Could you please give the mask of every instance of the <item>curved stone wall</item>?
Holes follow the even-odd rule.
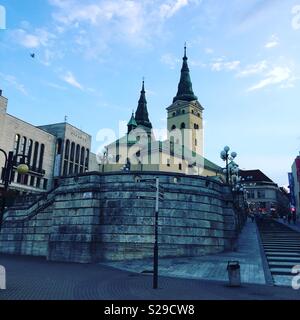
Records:
[[[158,176],[165,191],[164,201],[160,202],[159,219],[159,253],[160,257],[197,256],[219,252],[229,249],[236,234],[235,215],[232,206],[232,200],[227,187],[210,178],[167,173],[142,173],[136,172],[125,173],[124,172],[108,174],[91,173],[63,179],[59,187],[52,193],[53,203],[30,217],[30,209],[8,212],[9,220],[3,226],[0,238],[0,252],[47,256],[48,260],[83,262],[148,258],[153,256],[155,200],[138,197],[155,197],[155,190],[151,189],[151,183],[139,182],[139,179],[152,179]],[[19,231],[14,232],[14,228]]]

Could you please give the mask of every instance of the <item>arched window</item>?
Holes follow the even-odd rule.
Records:
[[[57,141],[57,150],[56,151],[57,155],[60,155],[62,152],[62,139],[59,138]]]
[[[185,129],[186,127],[185,123],[181,123],[181,129]]]
[[[185,110],[182,110],[182,114],[185,114]]]
[[[71,145],[70,162],[71,160],[73,162],[74,161],[75,151],[75,144],[73,141]]]
[[[32,154],[33,144],[33,140],[31,139],[29,139],[27,146],[27,150],[26,152],[27,158],[27,162],[30,166],[31,162]]]
[[[78,165],[79,164],[80,156],[80,145],[77,145],[76,148],[76,152],[75,161]]]
[[[20,136],[21,135],[17,134],[16,133],[15,138],[14,153],[17,154],[18,154],[19,150],[20,140]]]
[[[83,146],[81,149],[80,163],[83,167],[84,163],[85,151],[85,149]]]
[[[173,117],[175,117],[176,116],[176,112],[173,112]]]
[[[27,139],[26,137],[22,137],[21,148],[20,150],[21,154],[25,155],[26,153],[26,149]]]
[[[66,140],[65,153],[65,159],[69,159],[70,147],[70,141],[68,140]]]
[[[85,166],[85,170],[88,171],[89,165],[89,149],[86,149],[86,155]]]
[[[190,111],[193,113],[191,114],[194,114],[194,110]]]
[[[194,129],[198,130],[199,129],[199,125],[198,124],[194,124]]]
[[[175,130],[176,128],[176,126],[174,124],[171,128],[171,130]]]
[[[201,116],[199,112],[197,115],[200,119]]]
[[[45,145],[43,144],[41,144],[39,159],[38,170],[40,172],[42,171],[44,158]]]
[[[37,165],[37,161],[39,148],[39,143],[37,142],[35,142],[34,149],[33,162],[32,167],[33,165],[33,170],[36,170]]]

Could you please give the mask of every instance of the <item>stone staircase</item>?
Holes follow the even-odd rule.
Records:
[[[261,237],[263,247],[272,277],[275,285],[286,285],[291,286],[293,277],[296,275],[292,273],[292,268],[297,265],[300,265],[300,233],[272,219],[264,219],[257,222],[258,227]]]

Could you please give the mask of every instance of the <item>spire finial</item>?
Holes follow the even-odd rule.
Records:
[[[185,41],[184,52],[184,58],[188,57],[187,56],[187,44]]]

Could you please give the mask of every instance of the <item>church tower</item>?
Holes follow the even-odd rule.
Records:
[[[173,101],[172,105],[167,108],[168,116],[168,130],[169,134],[176,129],[180,130],[182,135],[182,141],[174,141],[175,144],[183,144],[184,149],[188,149],[199,155],[203,155],[203,111],[204,109],[199,102],[193,91],[188,64],[188,60],[185,45],[184,52],[183,63],[181,71],[181,75],[177,94]]]

